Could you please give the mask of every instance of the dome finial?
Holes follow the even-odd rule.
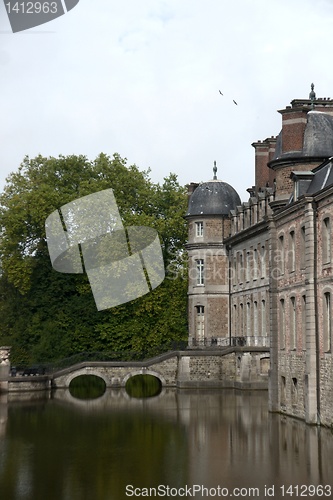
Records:
[[[311,100],[312,108],[314,108],[314,102],[316,99],[316,93],[314,91],[314,83],[312,83],[311,86],[311,91],[309,95],[309,99]]]
[[[213,174],[214,172],[213,180],[217,180],[217,170],[216,161],[214,161]]]

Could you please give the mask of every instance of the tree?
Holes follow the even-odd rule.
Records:
[[[110,350],[139,350],[186,338],[186,298],[187,280],[183,256],[186,233],[186,226],[183,218],[186,208],[186,190],[178,184],[176,176],[172,173],[164,181],[162,185],[153,183],[149,177],[149,171],[140,171],[135,165],[127,166],[126,161],[117,154],[111,158],[101,153],[93,162],[83,156],[37,157],[33,159],[26,157],[17,172],[10,175],[0,199],[0,226],[1,230],[0,249],[0,312],[3,319],[0,329],[0,343],[13,345],[12,358],[16,363],[29,363],[46,361],[68,356],[76,352]],[[124,225],[141,225],[154,228],[159,232],[167,276],[162,284],[150,293],[131,302],[108,310],[97,312],[88,280],[85,275],[72,275],[59,273],[52,268],[47,248],[45,232],[45,219],[55,210],[75,199],[112,187]]]

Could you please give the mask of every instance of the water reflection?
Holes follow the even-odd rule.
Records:
[[[126,498],[125,491],[126,484],[138,487],[156,487],[160,484],[176,487],[199,484],[209,487],[258,487],[263,494],[265,486],[285,484],[330,484],[333,453],[333,436],[329,430],[310,427],[301,422],[267,413],[267,393],[261,392],[171,390],[165,388],[157,397],[145,399],[133,399],[123,390],[106,390],[102,397],[87,401],[73,398],[68,390],[57,390],[50,400],[0,403],[0,414],[6,422],[2,424],[3,433],[0,437],[0,484],[1,498],[13,500],[29,499],[68,500],[121,500]],[[282,498],[276,489],[274,498]],[[204,498],[197,494],[195,498]]]
[[[130,397],[141,398],[153,397],[157,395],[161,392],[162,386],[160,380],[154,376],[149,374],[140,374],[132,377],[127,380],[125,388]]]
[[[101,397],[105,393],[106,387],[105,381],[100,377],[93,375],[81,375],[74,378],[70,383],[69,390],[71,395],[76,398],[81,399],[93,399]]]

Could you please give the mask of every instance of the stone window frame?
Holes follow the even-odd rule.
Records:
[[[295,227],[291,227],[289,231],[288,240],[288,270],[290,274],[295,272],[296,270],[296,234]]]
[[[239,305],[239,320],[240,330],[238,333],[240,334],[237,336],[244,336],[244,305],[242,301]]]
[[[267,278],[267,256],[266,241],[259,246],[261,247],[260,249],[261,275],[261,279],[263,279]]]
[[[203,238],[204,234],[204,222],[202,221],[199,221],[195,222],[195,236],[198,237]]]
[[[251,256],[250,258],[251,253],[250,249],[246,249],[248,250],[245,250],[245,272],[245,280],[248,284],[250,282],[251,274]]]
[[[253,302],[253,335],[254,337],[258,337],[259,336],[259,332],[258,313],[258,301],[255,299]]]
[[[237,253],[238,261],[238,284],[242,284],[244,280],[244,263],[243,250],[239,250]]]
[[[302,290],[301,299],[301,319],[302,339],[302,350],[306,352],[306,313],[307,301],[306,292]]]
[[[258,255],[259,255],[257,246],[254,246],[253,249],[253,281],[255,281],[258,279],[259,275],[259,260]]]
[[[261,301],[261,335],[262,337],[266,337],[267,335],[267,315],[266,298],[262,298]]]
[[[278,261],[279,269],[279,275],[282,276],[285,274],[285,236],[284,232],[280,232],[278,235],[278,247],[279,257]]]
[[[323,266],[327,265],[331,263],[331,253],[332,249],[331,240],[331,222],[330,215],[328,214],[324,214],[321,219],[322,245],[322,264]]]
[[[197,339],[199,340],[203,340],[205,336],[205,306],[203,305],[196,305],[195,307],[196,311],[195,320],[195,334]]]
[[[281,375],[280,378],[280,402],[281,406],[286,406],[286,377],[285,375]]]
[[[306,268],[306,259],[305,261],[306,253],[306,227],[304,223],[300,226],[299,236],[300,240],[300,269],[303,270]]]
[[[332,290],[328,287],[323,288],[322,303],[323,325],[323,349],[324,353],[332,353]]]
[[[286,301],[284,295],[279,298],[278,324],[279,346],[280,350],[285,350],[286,346]]]
[[[237,322],[238,316],[238,310],[237,303],[233,303],[232,314],[233,314],[232,323],[233,333],[232,331],[232,336],[237,336],[237,328],[238,320]]]
[[[251,319],[252,314],[251,307],[251,301],[249,300],[247,300],[246,305],[246,327],[244,333],[246,333],[245,337],[250,337],[251,335],[251,328],[252,324]]]
[[[196,259],[196,286],[204,286],[205,282],[204,275],[205,267],[204,263],[204,259],[200,258],[202,259]]]
[[[291,402],[293,406],[297,405],[298,399],[298,381],[297,377],[291,377]]]
[[[296,294],[292,294],[289,298],[289,347],[290,351],[296,351],[297,349],[297,298]]]

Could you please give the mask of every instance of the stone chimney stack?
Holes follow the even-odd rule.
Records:
[[[260,189],[260,188],[269,187],[273,188],[275,173],[267,167],[268,162],[272,160],[274,156],[276,143],[277,138],[273,136],[270,138],[268,138],[263,141],[254,142],[252,145],[255,149],[255,188],[257,193]]]

